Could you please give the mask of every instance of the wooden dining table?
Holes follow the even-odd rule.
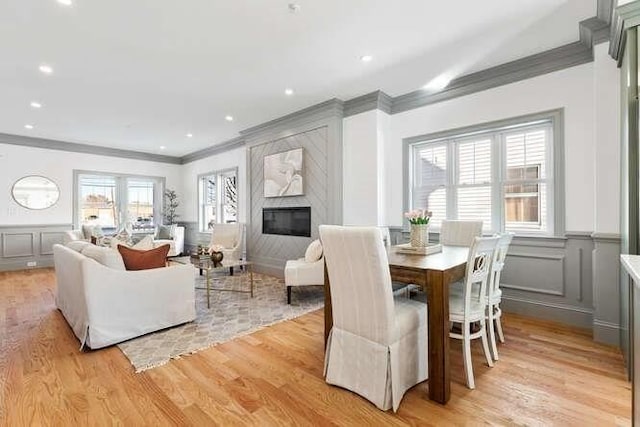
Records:
[[[450,284],[463,278],[465,274],[469,247],[463,247],[443,246],[441,252],[429,255],[402,254],[392,247],[388,250],[388,259],[391,277],[391,281],[418,285],[427,293],[428,309],[428,367],[429,373],[428,384],[429,398],[434,401],[443,404],[447,403],[450,397],[449,325],[449,288]],[[324,329],[325,347],[333,322],[330,286],[330,282],[325,263],[325,277],[324,281],[325,295],[324,317],[325,321]]]

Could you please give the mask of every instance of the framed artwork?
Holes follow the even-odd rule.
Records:
[[[264,157],[264,198],[275,197],[296,196],[303,195],[303,148],[299,148],[287,151],[270,155]]]

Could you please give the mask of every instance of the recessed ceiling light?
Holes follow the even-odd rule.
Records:
[[[25,123],[24,128],[29,129],[29,130],[34,129],[34,125],[30,124],[26,124]]]
[[[290,96],[294,94],[294,93],[293,89],[289,88],[286,88],[285,91],[284,91],[287,96]]]
[[[43,73],[46,74],[50,74],[53,72],[53,68],[51,66],[44,64],[43,64],[39,66],[39,70]]]
[[[164,150],[167,148],[164,146],[160,146],[159,148],[160,150]]]
[[[58,3],[65,6],[71,6],[72,4],[72,0],[57,0]]]
[[[42,104],[36,101],[32,101],[30,104],[31,107],[34,108],[38,109],[42,107]]]
[[[372,61],[373,57],[370,55],[365,55],[360,58],[362,62],[368,62]]]
[[[186,136],[188,138],[192,138],[193,136],[193,134],[189,133],[187,133]]]
[[[300,11],[300,5],[296,3],[290,3],[289,2],[288,7],[289,12],[294,14]]]
[[[230,122],[234,120],[234,117],[230,115],[226,115],[228,116],[225,116],[225,120]]]
[[[426,90],[435,92],[440,91],[444,89],[448,86],[451,81],[451,77],[446,74],[442,74],[433,79],[423,87]]]

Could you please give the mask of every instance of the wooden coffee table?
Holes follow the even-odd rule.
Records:
[[[206,277],[206,287],[202,288],[196,287],[196,289],[202,289],[207,291],[207,307],[210,308],[210,291],[223,291],[245,293],[249,293],[252,299],[254,295],[254,286],[252,266],[252,262],[245,260],[223,260],[219,265],[214,265],[210,258],[184,257],[171,258],[171,261],[183,264],[192,264],[196,269],[205,271]],[[217,271],[223,271],[236,267],[241,267],[249,277],[249,290],[218,288],[211,287],[212,272]]]

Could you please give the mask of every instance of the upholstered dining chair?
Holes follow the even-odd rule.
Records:
[[[471,340],[480,338],[487,363],[490,367],[494,367],[488,344],[486,325],[486,312],[489,281],[495,251],[500,237],[490,237],[484,238],[476,237],[469,251],[465,277],[461,294],[454,289],[451,289],[449,299],[449,319],[452,324],[460,324],[460,334],[451,330],[449,337],[463,341],[463,356],[467,385],[471,389],[475,388],[471,355]],[[471,330],[473,322],[477,324],[474,331]]]
[[[500,287],[501,275],[505,262],[508,250],[515,233],[505,233],[500,236],[494,256],[492,264],[487,296],[487,311],[488,333],[493,359],[497,361],[499,359],[496,342],[496,336],[495,332],[497,331],[500,342],[504,343],[504,335],[501,322],[502,313],[500,307],[502,292]]]
[[[333,315],[333,326],[329,334],[325,357],[325,376],[327,383],[342,387],[361,395],[383,410],[391,408],[396,411],[405,392],[414,385],[427,379],[427,304],[403,298],[393,298],[387,254],[379,230],[375,227],[349,227],[322,225],[319,231],[330,281]]]
[[[475,237],[481,237],[483,221],[477,221],[447,220],[442,220],[440,234],[440,244],[448,246],[463,246],[470,247],[473,243]]]

